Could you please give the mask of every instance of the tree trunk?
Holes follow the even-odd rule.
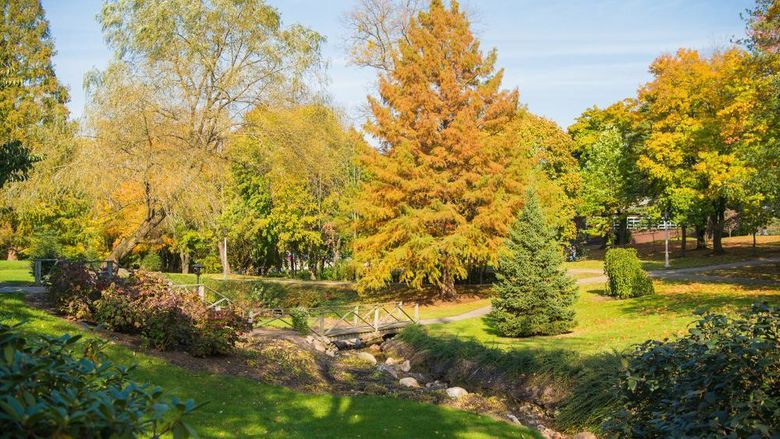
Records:
[[[447,300],[447,301],[455,299],[456,295],[456,291],[454,282],[454,278],[449,268],[445,265],[442,270],[442,278],[440,288],[440,296],[443,300]]]
[[[17,250],[14,246],[9,246],[7,252],[7,260],[12,261],[14,261],[18,259]]]
[[[627,216],[621,216],[619,221],[618,228],[616,232],[616,245],[627,245],[629,240],[628,235],[628,227]]]
[[[685,257],[686,253],[687,245],[687,225],[683,224],[682,226],[681,224],[681,257]]]
[[[189,272],[190,259],[190,255],[187,251],[182,251],[181,253],[180,251],[181,267],[181,273],[184,274],[188,274]]]
[[[107,259],[118,262],[125,256],[131,252],[135,246],[151,234],[160,224],[164,220],[166,216],[165,212],[161,210],[160,211],[152,209],[139,227],[130,235],[122,239],[111,251]]]
[[[230,274],[231,270],[227,256],[224,238],[218,242],[218,248],[220,260],[222,266],[223,274]]]
[[[706,226],[701,224],[695,224],[695,232],[697,241],[696,244],[696,250],[706,249],[706,242],[705,238],[706,230]]]
[[[723,254],[724,250],[722,244],[722,240],[725,221],[725,200],[721,198],[715,202],[715,217],[713,223],[713,250],[715,254]]]
[[[756,231],[753,231],[752,236],[752,250],[753,254],[756,254]]]

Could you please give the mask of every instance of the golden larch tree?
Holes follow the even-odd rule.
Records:
[[[428,11],[421,12],[410,23],[405,39],[400,41],[393,60],[393,69],[379,77],[379,98],[368,97],[372,116],[365,129],[380,142],[379,151],[366,159],[366,168],[372,175],[360,202],[362,236],[355,244],[355,257],[361,268],[361,288],[377,288],[391,281],[395,272],[401,281],[418,288],[427,283],[437,286],[445,298],[455,296],[455,279],[466,278],[469,269],[493,259],[518,204],[513,201],[523,188],[508,181],[512,176],[501,173],[512,165],[507,149],[500,147],[499,134],[517,111],[518,92],[501,91],[502,70],[495,71],[496,51],[483,53],[466,17],[454,0],[448,9],[440,0],[433,0]]]

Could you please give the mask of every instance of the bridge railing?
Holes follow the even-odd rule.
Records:
[[[207,307],[219,311],[222,307],[226,307],[232,303],[230,298],[216,290],[203,284],[171,284],[174,290],[183,290],[196,292],[200,298],[202,300],[208,304]]]
[[[379,332],[419,322],[419,307],[416,303],[410,306],[406,306],[402,301],[393,303],[342,305],[324,306],[306,309],[302,308],[261,308],[250,310],[247,317],[255,327],[285,327],[296,328],[294,314],[298,314],[297,319],[305,318],[308,329],[314,334],[327,337],[331,336],[372,332]]]

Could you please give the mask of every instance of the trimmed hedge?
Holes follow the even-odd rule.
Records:
[[[654,293],[654,288],[652,282],[647,274],[642,267],[635,248],[612,248],[607,251],[605,256],[604,269],[605,273],[608,277],[608,282],[607,295],[619,298],[628,298],[646,295]]]
[[[182,418],[197,408],[192,400],[183,401],[165,396],[160,388],[130,381],[128,377],[132,368],[117,366],[106,360],[100,352],[106,341],[90,340],[84,344],[83,350],[77,348],[77,342],[82,336],[40,337],[25,335],[19,329],[19,325],[0,324],[0,350],[3,354],[0,363],[0,423],[3,437],[117,438],[158,437],[171,432],[174,438],[198,437],[196,432]]]

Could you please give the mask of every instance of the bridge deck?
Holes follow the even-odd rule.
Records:
[[[381,333],[383,334],[394,333],[412,324],[412,321],[399,321],[397,322],[385,323],[380,325],[376,328],[372,326],[356,326],[345,328],[331,328],[325,331],[322,335],[331,338],[335,338],[342,339],[359,337],[360,335],[374,333]]]

